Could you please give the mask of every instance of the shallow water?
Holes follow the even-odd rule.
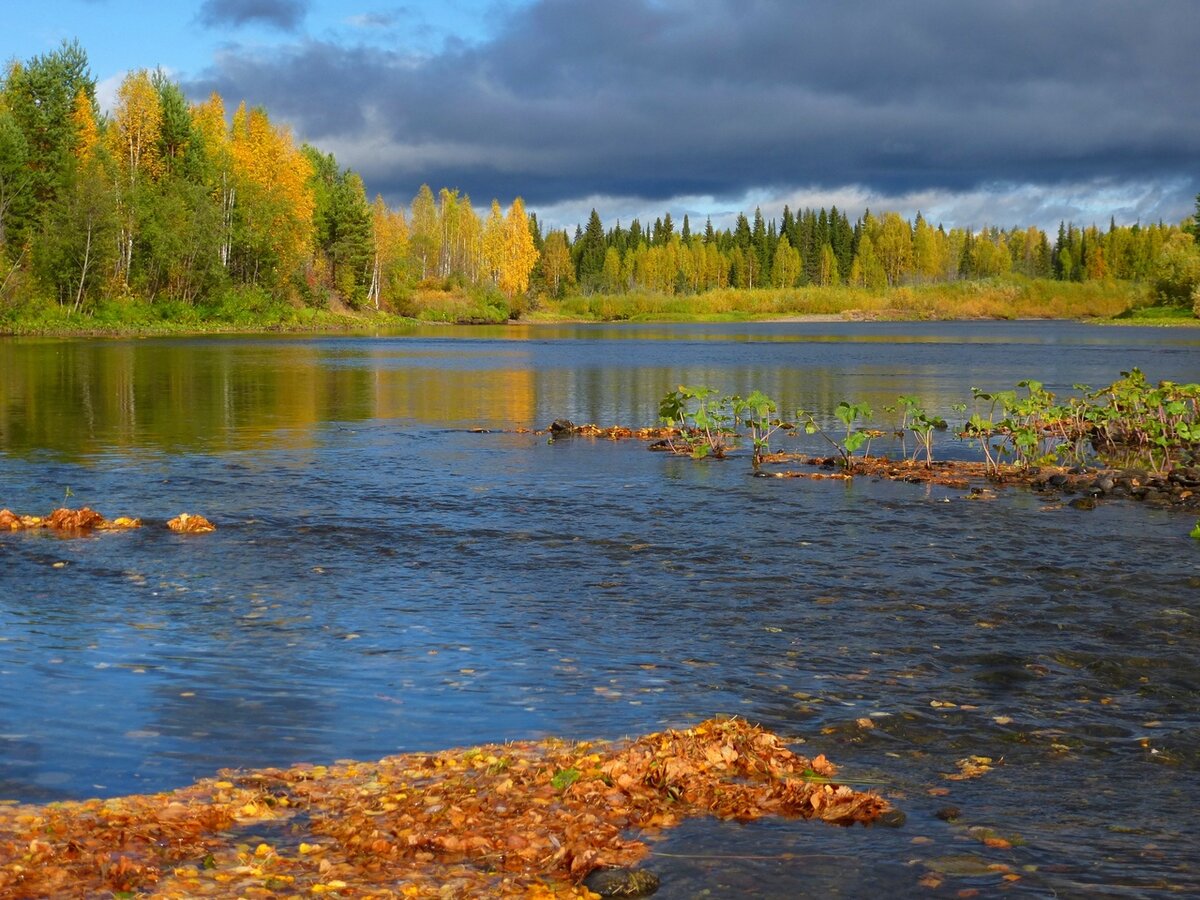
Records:
[[[150,520],[142,531],[66,541],[44,533],[0,536],[0,798],[40,800],[168,789],[227,766],[281,765],[546,735],[618,738],[722,713],[743,715],[830,756],[850,778],[878,784],[909,817],[904,828],[840,830],[813,823],[687,824],[654,846],[664,896],[955,895],[959,890],[1128,897],[1200,890],[1200,656],[1200,549],[1178,514],[1112,502],[1082,513],[1016,490],[976,503],[954,490],[860,479],[850,483],[751,478],[746,459],[699,463],[646,452],[643,445],[465,430],[545,425],[553,418],[650,425],[660,396],[680,382],[766,392],[829,416],[839,399],[867,399],[877,410],[906,392],[948,418],[973,386],[995,390],[1032,376],[1063,392],[1079,381],[1102,385],[1136,364],[1153,379],[1200,379],[1200,332],[1044,323],[797,325],[656,326],[425,330],[399,336],[218,338],[128,341],[4,341],[0,346],[0,505],[37,513],[68,501]],[[160,524],[182,510],[205,513],[221,527],[211,536],[172,536]],[[945,780],[971,754],[998,761],[977,780]],[[1013,849],[985,848],[975,826],[1014,840]],[[971,448],[945,437],[937,453],[969,458]],[[935,817],[948,804],[962,811],[954,825]],[[1008,885],[988,863],[1023,876]],[[940,871],[940,888],[918,884]]]

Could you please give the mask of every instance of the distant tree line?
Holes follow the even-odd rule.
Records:
[[[991,227],[978,230],[933,226],[919,213],[912,222],[891,211],[879,217],[868,211],[853,222],[838,208],[793,212],[785,206],[781,220],[766,220],[758,209],[751,220],[741,213],[732,229],[716,230],[709,219],[701,232],[693,232],[687,215],[678,230],[669,213],[646,228],[638,220],[606,230],[594,209],[585,228],[577,227],[573,237],[554,231],[542,242],[541,278],[553,294],[574,287],[585,292],[620,292],[644,290],[668,293],[693,293],[719,288],[791,288],[809,285],[847,285],[877,289],[900,285],[987,278],[1012,274],[1067,281],[1115,279],[1144,280],[1153,277],[1164,248],[1191,246],[1191,236],[1178,226],[1161,224],[1080,228],[1063,222],[1053,243],[1036,227],[1005,229]]]
[[[136,70],[123,79],[113,111],[101,115],[85,51],[73,41],[49,53],[9,64],[0,81],[0,304],[50,302],[79,313],[110,296],[184,305],[251,304],[259,296],[318,306],[339,302],[355,308],[402,309],[405,297],[422,286],[481,288],[509,296],[646,291],[686,295],[730,287],[744,289],[847,285],[879,290],[892,286],[1016,275],[1070,281],[1114,279],[1152,281],[1161,300],[1188,303],[1200,282],[1200,197],[1195,222],[1082,228],[1063,222],[1053,241],[1039,228],[944,229],[918,214],[912,222],[893,212],[850,218],[840,209],[784,211],[780,220],[740,214],[732,228],[715,229],[710,219],[695,232],[687,215],[678,226],[669,213],[645,226],[638,220],[606,228],[594,209],[585,226],[546,231],[517,197],[505,211],[496,200],[482,216],[459,191],[422,186],[408,208],[392,209],[379,197],[369,202],[362,178],[312,146],[295,144],[289,131],[273,124],[265,110],[240,104],[230,115],[216,93],[202,103],[189,103],[178,84],[159,71]]]

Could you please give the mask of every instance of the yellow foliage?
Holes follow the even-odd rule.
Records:
[[[519,196],[512,203],[504,223],[503,234],[503,250],[498,281],[498,285],[502,291],[510,297],[518,293],[524,293],[528,288],[530,274],[538,259],[538,253],[530,231],[528,217],[522,200]]]
[[[243,102],[235,112],[231,134],[231,147],[234,179],[239,184],[244,201],[239,204],[252,236],[276,248],[283,271],[292,271],[310,254],[312,237],[312,217],[315,201],[308,183],[312,176],[311,164],[293,143],[290,130],[274,128],[265,111],[256,108],[247,112]]]
[[[93,158],[100,139],[100,133],[92,101],[88,97],[82,89],[75,96],[72,119],[77,134],[76,157],[85,162]]]
[[[163,171],[159,150],[159,140],[162,122],[162,111],[159,95],[147,71],[142,69],[128,74],[118,90],[118,101],[113,113],[113,123],[108,132],[114,155],[131,184],[135,183],[142,174],[154,179]]]

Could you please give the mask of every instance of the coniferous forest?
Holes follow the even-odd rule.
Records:
[[[1048,315],[1080,313],[1055,302],[1059,296],[1098,296],[1104,285],[1110,316],[1137,304],[1200,309],[1200,255],[1194,239],[1197,221],[1096,226],[1062,223],[1052,236],[1036,227],[945,228],[922,217],[865,211],[853,219],[840,209],[784,210],[780,219],[741,213],[731,229],[671,217],[605,224],[596,211],[573,231],[544,229],[519,198],[478,211],[464,193],[422,185],[407,207],[390,207],[379,195],[371,199],[361,177],[272,121],[267,110],[241,103],[232,109],[216,94],[196,104],[162,71],[133,71],[123,80],[112,112],[101,113],[85,50],[77,43],[64,43],[57,51],[9,63],[0,82],[0,323],[29,329],[143,324],[319,325],[335,313],[383,313],[457,321],[502,321],[553,307],[564,298],[668,298],[675,313],[687,313],[689,297],[732,296],[725,305],[695,304],[696,309],[763,311],[754,294],[840,289],[875,296],[956,284],[933,314],[978,314],[970,305],[955,307],[964,283],[1020,284],[1050,282],[1032,293]],[[568,308],[615,319],[628,315],[629,306],[579,306]]]

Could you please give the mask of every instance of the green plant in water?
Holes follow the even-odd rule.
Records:
[[[666,425],[679,430],[682,449],[696,459],[708,457],[724,458],[737,434],[730,428],[734,420],[731,410],[731,398],[717,396],[717,391],[711,388],[679,386],[676,390],[667,394],[660,403],[659,412],[660,421]],[[673,439],[668,437],[668,443],[673,451],[680,452]]]
[[[1200,539],[1200,520],[1196,520],[1198,521],[1190,533],[1190,537],[1196,539]]]
[[[853,454],[871,439],[872,433],[864,430],[855,429],[855,424],[860,419],[867,419],[873,414],[870,406],[865,403],[851,403],[847,401],[840,401],[835,410],[835,414],[845,427],[845,436],[840,440],[831,437],[809,411],[800,408],[796,412],[797,421],[802,423],[806,433],[819,435],[835,449],[840,457],[843,468],[850,468]]]
[[[931,466],[933,459],[933,433],[938,430],[945,430],[948,426],[945,419],[928,413],[916,397],[902,396],[897,399],[904,409],[903,427],[912,432],[917,443],[917,448],[913,454],[913,460],[923,449],[926,467]]]
[[[731,403],[735,420],[747,427],[753,446],[753,455],[752,462],[755,468],[759,466],[764,455],[769,453],[769,440],[772,434],[787,424],[772,415],[778,410],[774,400],[755,389],[747,398],[733,396]]]

